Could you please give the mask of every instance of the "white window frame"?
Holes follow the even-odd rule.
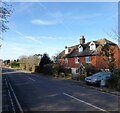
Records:
[[[88,56],[86,57],[85,58],[86,63],[91,63],[91,56]],[[87,61],[88,59],[89,57],[89,61]]]
[[[90,50],[94,51],[95,49],[96,51],[96,46],[94,42],[92,42],[88,45],[90,46]]]
[[[80,45],[78,48],[79,52],[82,52],[83,51],[83,47]]]
[[[78,57],[75,58],[75,63],[79,63],[80,58]]]

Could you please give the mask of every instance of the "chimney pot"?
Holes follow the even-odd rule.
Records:
[[[85,43],[85,39],[83,35],[81,36],[80,37],[80,44],[84,44]]]

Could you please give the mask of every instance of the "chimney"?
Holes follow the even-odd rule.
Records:
[[[84,36],[80,36],[80,44],[84,44],[85,43],[85,39]]]
[[[65,46],[65,54],[68,54],[69,52],[69,50],[67,46]]]

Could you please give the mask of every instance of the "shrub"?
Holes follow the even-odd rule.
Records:
[[[52,68],[53,64],[48,64],[44,65],[43,70],[44,75],[45,74],[52,75]]]
[[[82,73],[87,75],[85,76],[89,76],[93,74],[98,72],[99,71],[96,67],[89,63],[84,63],[83,65],[85,69],[82,71],[85,73]]]
[[[26,71],[31,71],[32,69],[30,65],[28,64],[26,64]]]
[[[61,72],[59,73],[59,77],[64,78],[65,77],[65,73]]]
[[[119,86],[118,82],[120,78],[120,76],[116,75],[113,74],[113,76],[112,74],[108,80],[108,87],[114,89],[118,90],[116,89],[118,89],[118,84]]]
[[[83,75],[79,75],[78,78],[78,80],[80,80],[84,81],[85,77],[85,75],[81,74]]]
[[[36,66],[35,71],[36,72],[42,73],[50,75],[53,75],[55,77],[71,77],[72,76],[71,73],[71,69],[67,69],[62,66],[63,65],[55,64],[46,64],[43,66]]]
[[[60,68],[60,66],[56,64],[55,63],[52,67],[52,75],[54,76],[58,76]]]
[[[62,71],[65,73],[65,76],[69,76],[71,73],[71,69],[65,68],[64,67]]]
[[[20,66],[18,62],[14,62],[9,65],[13,68],[16,68]]]
[[[120,68],[115,68],[113,71],[114,76],[115,75],[119,75],[120,77]]]
[[[26,69],[26,65],[23,63],[20,64],[20,69],[25,70]]]
[[[32,72],[35,72],[36,66],[34,64],[32,67]]]

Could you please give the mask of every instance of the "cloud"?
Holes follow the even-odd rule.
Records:
[[[96,18],[102,16],[102,14],[86,14],[84,15],[85,14],[78,16],[77,15],[73,17],[72,15],[73,20],[74,19],[78,19],[76,20],[81,19],[89,19]]]
[[[33,24],[42,25],[53,25],[59,23],[56,21],[51,21],[38,19],[35,19],[31,21]]]
[[[42,42],[37,39],[35,38],[37,37],[33,37],[31,36],[25,35],[22,33],[18,31],[14,30],[13,31],[22,37],[19,38],[21,38],[31,40],[37,43],[43,44],[43,42]]]

